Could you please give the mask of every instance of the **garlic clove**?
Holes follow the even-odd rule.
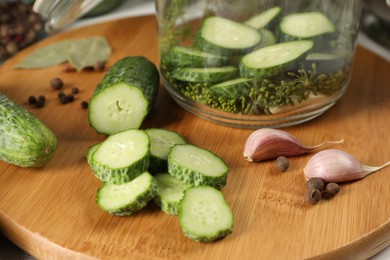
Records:
[[[266,128],[262,128],[253,132],[247,139],[245,144],[243,153],[244,157],[247,161],[253,162],[257,162],[271,159],[275,159],[280,156],[284,156],[286,157],[300,155],[305,153],[310,152],[319,147],[327,143],[339,143],[344,141],[331,141],[325,142],[315,146],[310,147],[304,145],[296,138],[290,134],[285,131],[277,129]]]
[[[382,165],[377,167],[373,166],[369,166],[361,164],[357,159],[348,153],[337,149],[326,149],[315,154],[307,163],[303,170],[306,179],[315,178],[320,178],[326,182],[341,182],[357,180],[366,177],[366,176],[387,166],[390,165],[390,161]]]

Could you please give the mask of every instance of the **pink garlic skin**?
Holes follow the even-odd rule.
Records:
[[[243,154],[245,159],[251,162],[257,162],[271,159],[275,159],[280,156],[294,156],[303,154],[311,151],[317,147],[308,147],[301,144],[300,141],[290,134],[282,130],[266,128],[262,128],[255,131],[250,135],[246,141]]]
[[[326,182],[340,182],[356,180],[360,179],[368,175],[371,171],[366,170],[364,166],[351,155],[343,151],[336,149],[327,149],[319,152],[314,155],[307,163],[303,170],[307,180],[311,178],[317,177],[321,179]]]

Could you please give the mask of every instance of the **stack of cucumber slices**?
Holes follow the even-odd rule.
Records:
[[[324,13],[316,11],[297,13],[284,13],[280,6],[267,9],[245,21],[234,21],[221,16],[210,16],[204,19],[199,30],[195,32],[194,44],[190,46],[180,46],[174,43],[162,52],[161,63],[162,74],[169,83],[180,91],[186,97],[224,111],[228,112],[249,114],[256,113],[269,114],[273,106],[291,105],[297,99],[302,100],[307,99],[311,91],[300,87],[294,77],[288,76],[289,71],[299,75],[301,69],[307,74],[324,73],[330,73],[326,76],[332,77],[331,73],[336,73],[349,62],[334,51],[334,44],[337,40],[338,34],[335,24]],[[321,82],[316,81],[313,87],[315,96],[324,87],[324,92],[329,91],[328,81],[322,87]],[[331,87],[337,92],[341,86],[343,80],[339,80]],[[256,109],[247,109],[244,104],[250,102],[256,102]],[[265,95],[259,100],[252,101],[258,95]],[[318,70],[314,72],[312,68],[314,64]]]
[[[142,129],[123,130],[110,135],[102,142],[91,146],[86,155],[89,164],[95,175],[103,183],[97,192],[97,203],[99,207],[113,215],[124,216],[134,214],[146,206],[152,200],[167,214],[179,216],[181,226],[184,234],[191,239],[202,242],[211,242],[232,232],[233,222],[233,215],[220,190],[226,183],[229,169],[222,159],[210,151],[188,143],[183,137],[174,131],[158,128]]]

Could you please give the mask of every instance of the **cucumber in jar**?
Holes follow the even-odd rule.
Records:
[[[168,52],[164,53],[163,57],[162,62],[168,66],[177,67],[195,67],[193,68],[202,67],[218,67],[226,65],[228,61],[227,57],[222,56],[202,51],[198,49],[190,47],[182,46],[173,46]]]
[[[288,68],[301,59],[313,46],[313,41],[307,40],[301,40],[299,41],[294,41],[275,44],[252,52],[242,57],[239,67],[240,71],[240,76],[246,78],[252,78],[259,79],[273,76]]]
[[[182,81],[189,82],[203,82],[216,83],[225,81],[234,78],[238,75],[238,71],[236,67],[232,66],[223,66],[225,67],[205,68],[177,68],[173,70],[172,74],[172,78]]]
[[[237,22],[221,17],[213,16],[207,18],[204,20],[195,40],[195,46],[203,51],[225,56],[230,55],[238,55],[246,53],[256,47],[261,41],[261,34],[255,29],[242,23]]]

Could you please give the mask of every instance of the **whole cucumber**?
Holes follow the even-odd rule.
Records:
[[[40,167],[46,164],[54,155],[57,145],[57,139],[53,132],[41,121],[35,116],[27,110],[0,92],[0,160],[4,161],[7,163],[22,167]]]

